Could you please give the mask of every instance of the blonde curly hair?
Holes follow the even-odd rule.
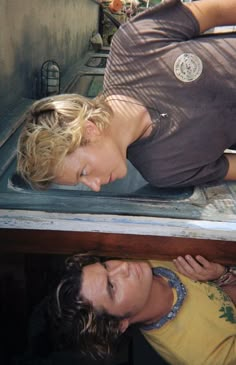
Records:
[[[25,116],[25,125],[18,140],[17,153],[17,171],[33,188],[40,189],[47,189],[55,177],[55,171],[62,162],[66,155],[72,153],[77,147],[86,143],[84,136],[84,127],[87,120],[91,121],[98,127],[100,131],[109,126],[112,113],[111,109],[102,95],[92,99],[86,98],[77,94],[62,94],[56,96],[45,98],[35,102],[27,112]]]

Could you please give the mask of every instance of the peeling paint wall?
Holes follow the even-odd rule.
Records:
[[[88,48],[89,40],[93,31],[98,29],[98,5],[92,0],[0,0],[0,22],[1,26],[0,39],[0,103],[2,113],[6,106],[10,105],[20,97],[24,97],[31,98],[35,96],[37,85],[36,78],[43,62],[48,59],[53,59],[59,64],[63,72],[72,65],[85,53]]]

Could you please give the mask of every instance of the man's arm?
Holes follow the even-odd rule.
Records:
[[[234,154],[226,153],[225,156],[227,159],[229,163],[229,168],[227,173],[224,179],[227,180],[236,180],[236,154]]]
[[[226,25],[232,25],[236,24],[236,0],[201,0],[196,2],[188,3],[183,4],[188,7],[198,21],[200,26],[200,31],[203,32],[209,29],[217,26]]]
[[[226,267],[220,264],[206,260],[203,256],[197,255],[194,259],[191,255],[187,255],[184,257],[179,256],[179,257],[173,261],[176,268],[180,273],[188,277],[193,280],[206,281],[212,281],[219,286],[228,294],[235,305],[236,305],[236,272],[235,267]]]
[[[223,292],[226,292],[231,299],[232,301],[235,305],[236,307],[236,286],[234,285],[226,285],[228,286],[224,286],[220,287],[225,291]]]
[[[219,263],[211,262],[207,260],[201,255],[197,255],[195,258],[190,255],[185,255],[184,257],[180,256],[173,260],[175,266],[178,271],[182,274],[188,277],[193,280],[206,281],[215,280],[222,276],[225,271],[225,267]]]

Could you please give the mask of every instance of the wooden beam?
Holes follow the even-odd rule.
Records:
[[[105,256],[171,260],[179,255],[183,255],[188,253],[192,255],[200,254],[211,260],[223,263],[236,264],[236,242],[188,238],[150,236],[129,234],[120,234],[87,232],[75,232],[14,229],[0,229],[0,253],[36,253],[57,254],[90,253],[94,255]]]

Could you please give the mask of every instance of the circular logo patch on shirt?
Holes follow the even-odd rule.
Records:
[[[199,78],[200,75],[202,74],[203,66],[201,59],[196,55],[191,53],[182,53],[176,60],[174,66],[174,71],[175,75],[180,81],[185,82],[190,82],[194,81]]]

